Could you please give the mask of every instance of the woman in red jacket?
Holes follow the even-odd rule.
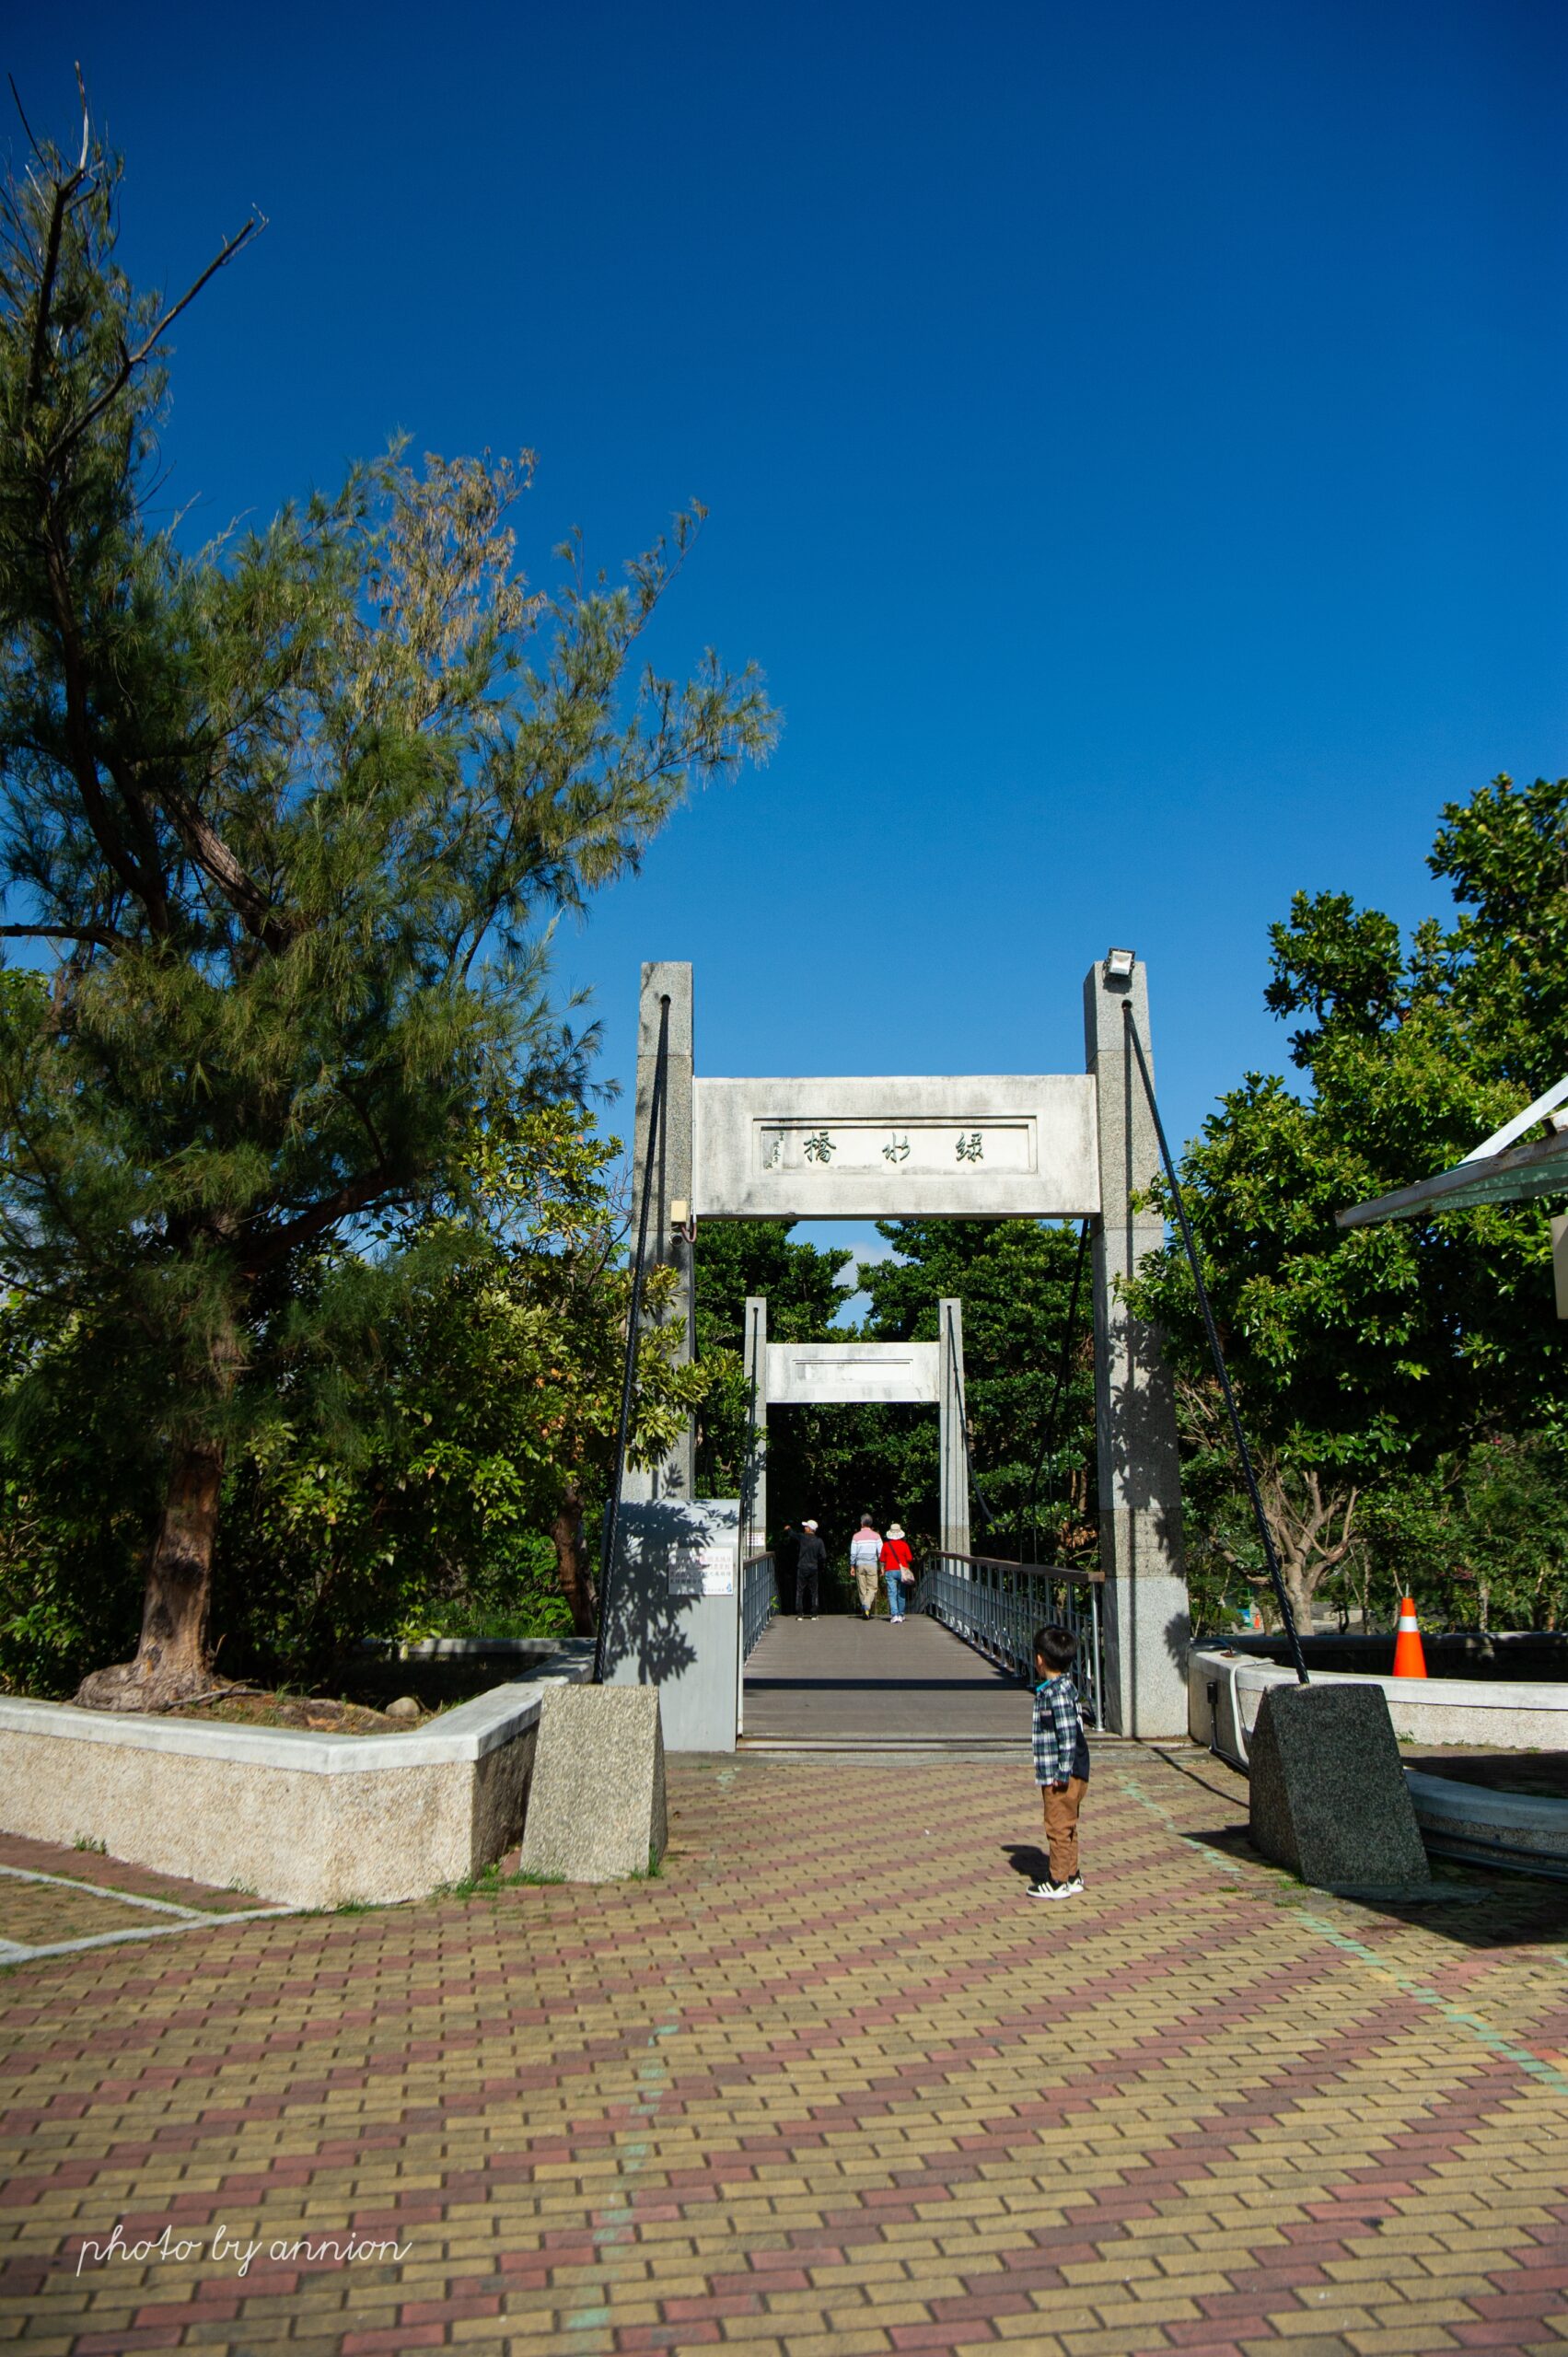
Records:
[[[904,1620],[904,1589],[912,1583],[912,1556],[901,1527],[897,1522],[890,1524],[881,1550],[880,1562],[887,1585],[890,1620],[896,1626]]]

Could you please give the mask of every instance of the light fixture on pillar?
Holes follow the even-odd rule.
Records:
[[[1104,963],[1105,979],[1109,984],[1124,987],[1132,981],[1135,961],[1134,953],[1129,949],[1112,947],[1108,951]]]

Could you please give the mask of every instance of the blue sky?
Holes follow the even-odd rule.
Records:
[[[403,428],[420,448],[539,451],[521,534],[536,578],[568,526],[613,564],[696,495],[712,519],[660,625],[658,656],[673,668],[708,644],[762,664],[787,726],[771,767],[695,802],[559,952],[562,982],[591,987],[607,1025],[606,1071],[628,1071],[639,959],[695,961],[699,1066],[714,1072],[1052,1070],[1081,1062],[1080,978],[1113,939],[1148,959],[1158,1074],[1169,1127],[1185,1135],[1246,1066],[1282,1062],[1282,1036],[1261,1009],[1267,929],[1296,888],[1344,888],[1411,921],[1435,902],[1423,863],[1440,805],[1493,775],[1568,769],[1565,516],[1568,16],[1557,0],[1307,0],[751,6],[280,6],[256,13],[68,4],[12,20],[5,57],[34,122],[69,128],[75,57],[127,166],[124,251],[138,274],[181,284],[254,202],[272,226],[180,326],[169,492],[214,527],[322,483]]]

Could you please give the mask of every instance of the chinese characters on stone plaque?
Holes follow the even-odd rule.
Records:
[[[874,1114],[821,1120],[808,1113],[793,1120],[761,1120],[754,1126],[756,1169],[773,1177],[794,1172],[839,1180],[850,1175],[914,1181],[922,1172],[982,1180],[1035,1167],[1035,1142],[1028,1120],[977,1121],[950,1118],[889,1118]]]

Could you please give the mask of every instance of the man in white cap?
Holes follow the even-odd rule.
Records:
[[[818,1533],[818,1525],[815,1520],[807,1519],[803,1522],[796,1572],[796,1617],[807,1617],[808,1605],[810,1618],[817,1619],[819,1608],[819,1581],[826,1561],[826,1547]]]

